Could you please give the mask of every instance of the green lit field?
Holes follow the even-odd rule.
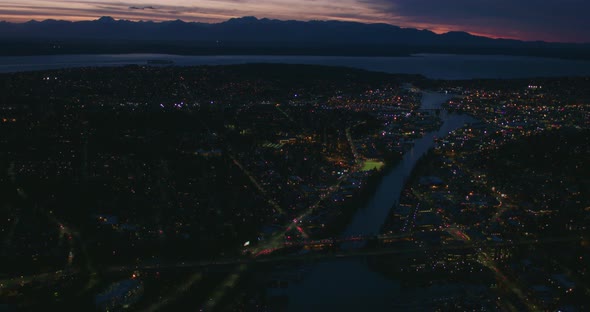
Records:
[[[363,164],[361,171],[369,171],[373,169],[379,170],[385,165],[384,162],[375,160],[366,160]]]

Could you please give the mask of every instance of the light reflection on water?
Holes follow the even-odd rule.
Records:
[[[390,280],[373,271],[360,258],[352,258],[327,261],[312,266],[301,281],[291,283],[288,292],[289,300],[288,311],[391,311],[394,303],[399,301],[402,295],[399,281]],[[443,124],[439,130],[428,133],[423,137],[416,140],[412,149],[406,152],[401,162],[384,177],[373,196],[364,207],[357,212],[343,236],[347,236],[360,234],[371,235],[378,233],[394,202],[398,201],[406,179],[419,159],[434,145],[434,138],[443,136],[467,123],[476,121],[467,115],[450,114],[443,110],[440,115],[443,120]],[[431,109],[439,108],[442,103],[452,96],[444,94],[427,92],[423,94],[421,107]],[[431,290],[421,290],[421,296],[428,297]]]

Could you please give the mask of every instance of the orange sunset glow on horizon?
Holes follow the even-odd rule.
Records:
[[[385,23],[407,28],[427,29],[439,34],[451,31],[463,31],[487,37],[560,42],[590,42],[590,35],[585,31],[587,24],[584,17],[576,15],[582,2],[574,0],[566,1],[559,6],[550,5],[550,1],[522,1],[516,4],[506,0],[496,1],[497,9],[494,4],[478,5],[466,0],[450,0],[443,3],[433,0],[404,1],[400,0],[345,0],[336,2],[324,0],[306,1],[280,0],[202,0],[198,1],[184,0],[173,0],[162,2],[139,0],[125,0],[121,1],[105,0],[58,0],[54,1],[42,0],[8,0],[0,2],[0,20],[19,23],[34,20],[42,20],[51,19],[73,21],[94,20],[102,16],[110,16],[116,19],[152,21],[182,20],[186,22],[218,23],[233,18],[245,16],[285,20],[334,20],[367,23]],[[524,3],[536,3],[536,11],[527,10]],[[544,15],[538,11],[544,9],[553,13],[563,11],[560,15]],[[568,22],[559,24],[557,19],[564,19]],[[571,8],[566,5],[572,3]]]

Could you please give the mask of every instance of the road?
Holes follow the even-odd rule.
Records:
[[[156,270],[160,271],[168,269],[177,269],[181,268],[194,269],[203,269],[226,266],[232,267],[238,265],[247,265],[261,263],[295,262],[302,261],[314,261],[337,258],[363,257],[372,256],[395,255],[408,255],[422,253],[444,252],[462,250],[474,250],[479,253],[487,253],[487,250],[498,248],[507,248],[523,246],[556,243],[574,242],[586,239],[585,237],[577,236],[572,236],[568,237],[554,238],[540,240],[534,239],[496,243],[467,242],[461,245],[414,246],[406,248],[392,247],[385,247],[366,249],[351,249],[332,252],[321,251],[317,252],[311,251],[305,254],[256,256],[213,260],[197,261],[178,261],[169,263],[165,263],[144,265],[117,266],[111,267],[105,270],[107,272],[115,272],[139,270]],[[494,261],[488,256],[483,256],[487,263]],[[490,264],[489,268],[494,271],[495,265]],[[399,241],[404,240],[401,237]]]

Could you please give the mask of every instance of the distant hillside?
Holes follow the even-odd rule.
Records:
[[[430,31],[399,27],[387,24],[369,24],[335,21],[285,21],[248,17],[238,18],[215,24],[175,21],[160,22],[116,20],[110,17],[103,17],[97,20],[74,22],[51,20],[16,23],[0,22],[0,43],[4,43],[0,55],[83,53],[133,53],[216,54],[285,54],[326,55],[405,55],[413,53],[454,53],[526,55],[571,58],[590,58],[590,45],[537,42],[525,42],[516,40],[498,39],[476,36],[463,32],[451,32],[439,35]]]

